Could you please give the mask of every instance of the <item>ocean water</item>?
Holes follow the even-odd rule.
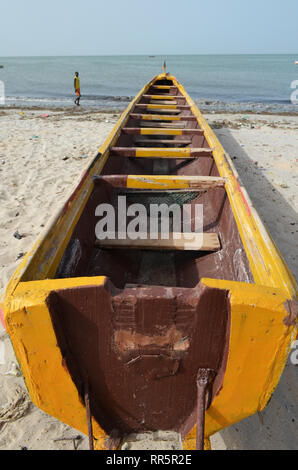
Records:
[[[298,78],[298,65],[293,64],[298,59],[298,55],[219,55],[133,56],[47,57],[0,58],[0,80],[5,83],[5,106],[33,106],[50,107],[73,106],[74,95],[73,88],[74,71],[79,71],[81,80],[82,106],[89,108],[124,109],[127,104],[152,77],[160,73],[162,64],[166,60],[168,72],[176,76],[193,99],[198,102],[203,110],[243,111],[248,110],[259,112],[263,111],[274,112],[298,112],[298,105],[291,104],[291,83]]]

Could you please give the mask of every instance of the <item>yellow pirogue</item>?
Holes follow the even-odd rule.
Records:
[[[194,103],[174,76],[163,74],[156,77],[142,89],[123,114],[63,207],[51,222],[45,233],[27,255],[9,282],[3,304],[5,323],[33,402],[44,411],[86,434],[97,449],[118,448],[126,435],[159,429],[180,433],[184,449],[202,448],[212,434],[263,409],[278,383],[296,332],[297,306],[295,282],[252,204],[230,159]],[[123,239],[108,243],[96,240],[95,227],[98,220],[94,212],[99,203],[114,203],[121,193],[131,203],[150,201],[164,202],[164,197],[195,204],[204,204],[204,242],[200,247],[154,241],[138,243]]]

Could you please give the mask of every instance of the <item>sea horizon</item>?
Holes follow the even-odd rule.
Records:
[[[129,53],[125,54],[60,54],[29,55],[20,55],[0,56],[0,58],[27,58],[56,57],[116,57],[145,56],[150,56],[152,55],[157,57],[176,56],[236,56],[234,55],[241,56],[280,56],[298,56],[298,50],[297,53],[292,52],[280,53],[260,53],[262,52],[254,53],[240,53],[236,52],[224,53],[195,53],[197,54],[189,53],[182,54],[160,53],[153,54],[148,53],[136,54]]]

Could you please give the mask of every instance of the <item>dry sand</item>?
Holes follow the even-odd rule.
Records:
[[[0,291],[4,290],[8,280],[24,254],[32,245],[52,215],[62,204],[65,197],[85,166],[94,156],[97,149],[109,133],[118,118],[117,113],[88,112],[83,110],[25,110],[12,109],[0,111],[0,264],[1,270]],[[298,220],[297,216],[298,196],[297,188],[298,178],[298,116],[244,115],[211,114],[205,116],[214,129],[226,150],[231,156],[252,200],[294,275],[298,279],[297,257],[298,253]],[[0,330],[0,369],[0,422],[5,410],[8,422],[0,423],[0,449],[73,449],[75,444],[80,449],[88,449],[87,436],[80,435],[81,439],[73,440],[79,433],[37,409],[26,396],[22,377],[17,376],[16,362],[10,342],[4,330]],[[298,367],[288,363],[280,383],[262,417],[253,416],[211,437],[214,449],[298,449]],[[17,400],[18,406],[9,408]],[[22,239],[15,238],[18,233]]]

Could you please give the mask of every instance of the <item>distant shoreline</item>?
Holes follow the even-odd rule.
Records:
[[[79,108],[73,105],[65,106],[40,106],[0,105],[0,115],[4,115],[8,111],[13,110],[25,111],[37,111],[60,112],[70,114],[94,114],[98,113],[107,114],[121,114],[126,108],[125,106],[120,108],[105,108],[100,106],[96,107],[85,106],[82,104]],[[243,114],[251,115],[288,116],[298,116],[298,105],[297,107],[297,111],[267,111],[251,109],[240,109],[236,110],[230,109],[216,109],[210,108],[206,105],[201,105],[197,103],[199,108],[203,114],[230,114],[234,115]]]

